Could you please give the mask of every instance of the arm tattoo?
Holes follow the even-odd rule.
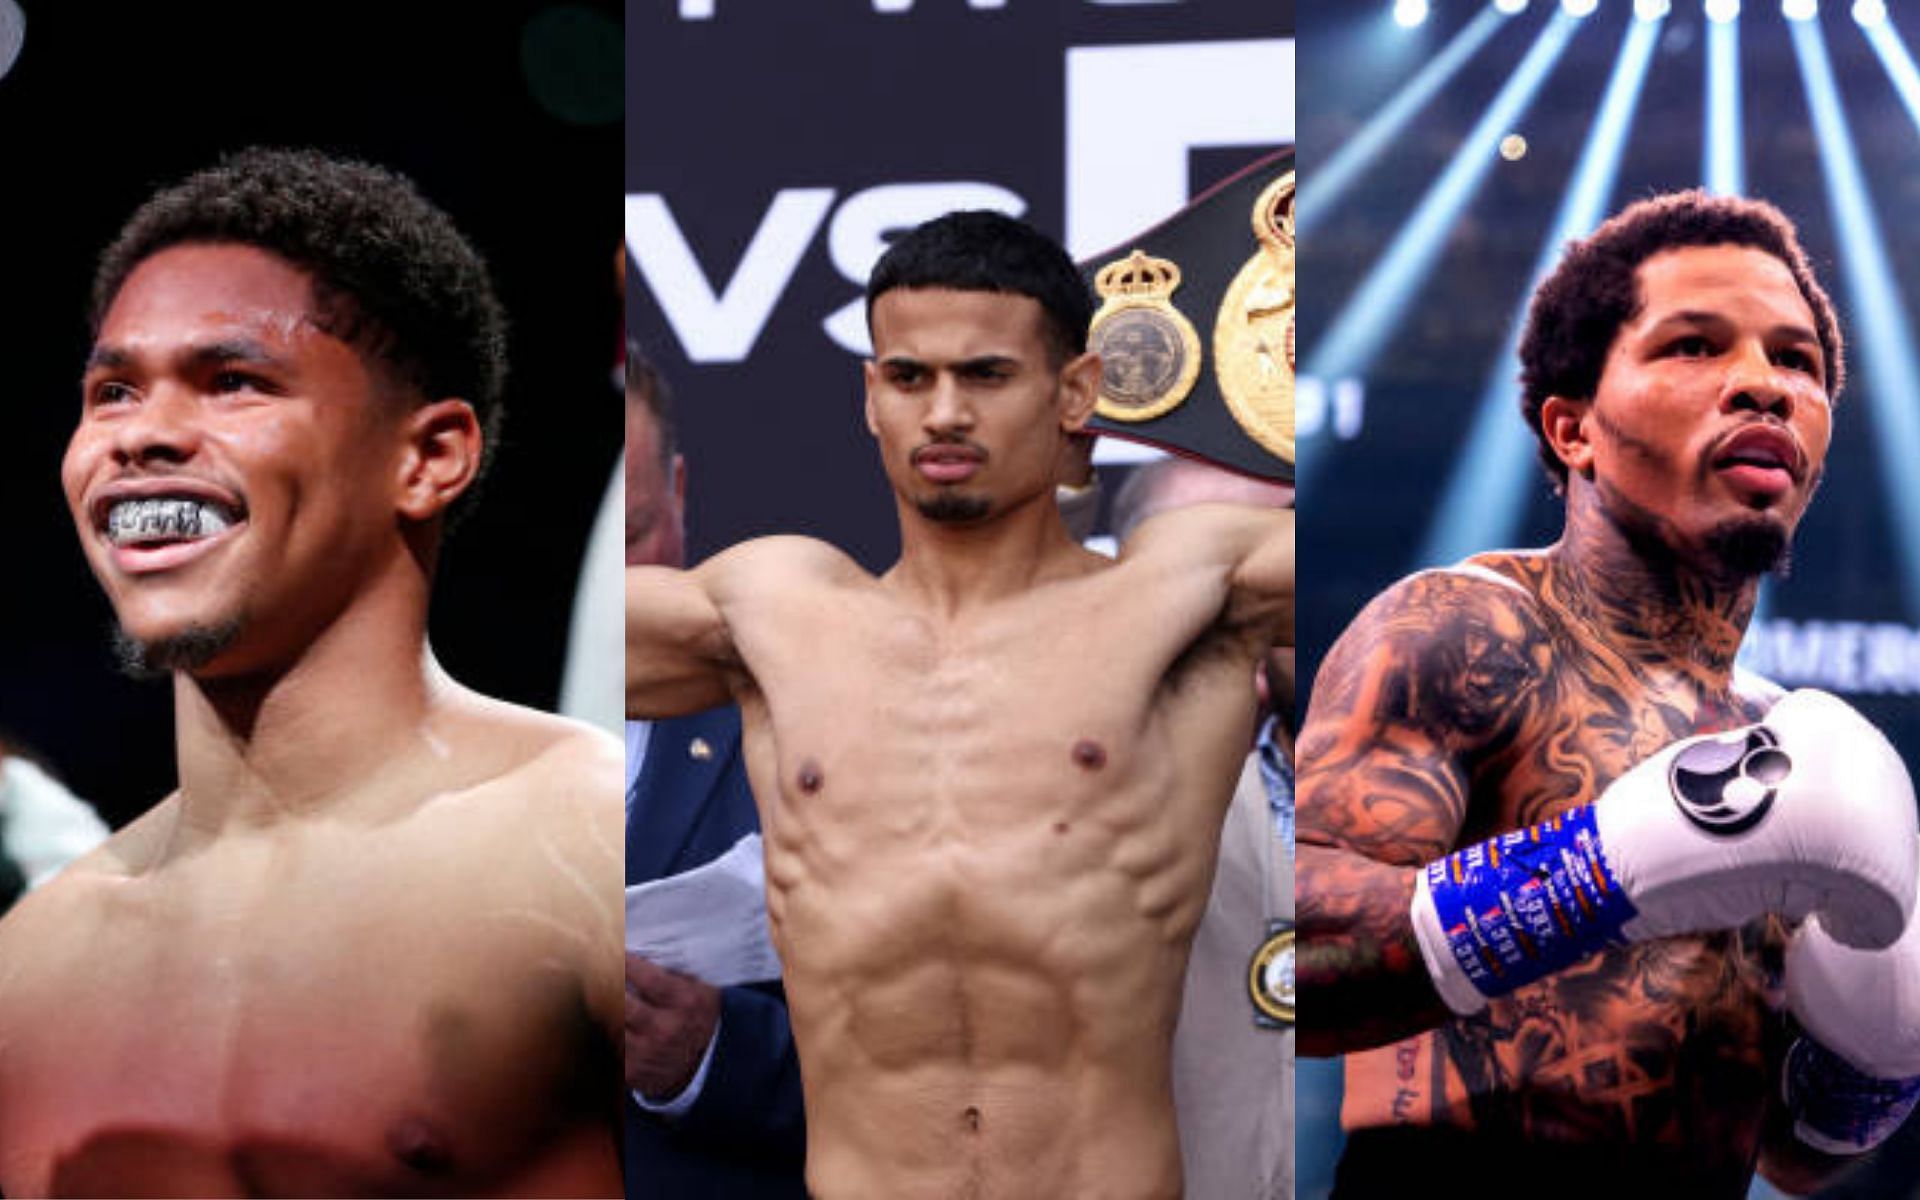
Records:
[[[1446,1012],[1434,995],[1407,919],[1415,868],[1451,849],[1465,823],[1475,770],[1499,753],[1543,703],[1550,642],[1523,594],[1485,579],[1436,571],[1408,579],[1375,601],[1339,640],[1319,674],[1301,744],[1299,881],[1301,948],[1297,966],[1303,989],[1311,994],[1301,1033],[1307,1053],[1324,1053],[1383,1042],[1437,1022]],[[1312,1021],[1315,1011],[1337,1015],[1338,1027]]]

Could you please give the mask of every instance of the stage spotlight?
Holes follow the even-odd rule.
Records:
[[[1498,147],[1498,151],[1501,157],[1508,161],[1517,161],[1525,156],[1528,150],[1528,144],[1526,138],[1518,133],[1507,135],[1500,140]]]
[[[1634,9],[1636,17],[1642,20],[1651,21],[1658,20],[1670,14],[1671,7],[1670,0],[1635,0]]]
[[[1718,23],[1733,22],[1740,14],[1740,0],[1705,0],[1704,13],[1709,20]]]
[[[1429,14],[1428,0],[1395,0],[1393,11],[1393,20],[1403,28],[1414,28],[1423,23]]]
[[[1598,0],[1562,0],[1562,8],[1569,15],[1575,17],[1585,17],[1594,12],[1597,7]]]
[[[1518,126],[1569,42],[1583,23],[1557,11],[1543,26],[1530,49],[1505,80],[1474,126],[1460,142],[1438,179],[1429,186],[1384,253],[1380,255],[1306,357],[1303,373],[1333,379],[1363,376],[1392,336],[1399,331],[1401,319],[1449,243],[1448,233],[1472,200],[1495,162],[1498,140]]]
[[[1491,364],[1475,420],[1437,505],[1413,565],[1418,569],[1453,562],[1485,546],[1510,544],[1520,533],[1530,481],[1538,488],[1533,439],[1513,416],[1519,405],[1519,383],[1515,365],[1531,287],[1513,314],[1504,347]],[[1548,275],[1568,239],[1589,234],[1606,213],[1662,27],[1650,21],[1630,22],[1609,82],[1552,226],[1539,249],[1531,278],[1537,283]]]
[[[1740,101],[1739,30],[1732,22],[1713,22],[1707,29],[1707,80],[1702,178],[1708,190],[1719,195],[1739,195],[1745,192],[1744,142]]]
[[[1782,0],[1782,13],[1787,19],[1795,21],[1804,21],[1816,18],[1818,11],[1818,5],[1817,0]]]
[[[1920,615],[1920,496],[1903,485],[1920,453],[1920,410],[1911,399],[1920,393],[1920,353],[1889,247],[1872,203],[1872,194],[1819,24],[1796,21],[1788,27],[1807,97],[1833,231],[1839,241],[1842,276],[1854,316],[1851,332],[1860,351],[1856,390],[1868,402],[1883,491],[1892,514],[1908,616]],[[1878,42],[1882,31],[1874,30],[1869,39]]]
[[[1386,149],[1413,118],[1469,63],[1490,38],[1506,27],[1506,18],[1492,8],[1483,8],[1447,42],[1391,100],[1315,174],[1313,188],[1299,197],[1296,213],[1296,228],[1304,234],[1322,213],[1336,212],[1342,195]]]
[[[1855,0],[1851,11],[1854,20],[1863,27],[1872,28],[1884,23],[1887,17],[1886,5],[1880,0]]]
[[[1515,15],[1524,12],[1528,4],[1528,0],[1494,0],[1493,7],[1502,14]]]

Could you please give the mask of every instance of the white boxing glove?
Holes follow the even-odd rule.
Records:
[[[1847,705],[1826,693],[1802,689],[1781,700],[1755,726],[1677,741],[1621,776],[1594,803],[1451,854],[1422,870],[1412,908],[1413,927],[1439,994],[1457,1012],[1469,1015],[1497,996],[1558,971],[1614,942],[1737,927],[1771,911],[1796,920],[1819,911],[1825,929],[1842,944],[1865,948],[1886,947],[1901,935],[1913,908],[1920,857],[1913,790],[1903,763],[1881,734]]]
[[[1830,1154],[1859,1154],[1892,1133],[1920,1098],[1920,915],[1910,919],[1904,933],[1892,946],[1879,951],[1847,948],[1827,933],[1822,916],[1812,917],[1800,928],[1789,944],[1785,965],[1788,1006],[1811,1040],[1804,1039],[1790,1052],[1783,1075],[1783,1092],[1795,1120],[1795,1134],[1809,1145]]]

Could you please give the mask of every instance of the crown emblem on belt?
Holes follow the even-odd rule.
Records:
[[[1094,284],[1103,302],[1089,329],[1090,348],[1100,355],[1105,369],[1096,411],[1116,421],[1146,421],[1169,412],[1185,400],[1200,372],[1201,346],[1192,323],[1172,305],[1171,298],[1183,276],[1178,265],[1135,249],[1125,258],[1108,263],[1097,272]]]

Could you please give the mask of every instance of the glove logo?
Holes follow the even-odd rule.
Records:
[[[1778,748],[1777,738],[1762,725],[1721,737],[1704,739],[1684,748],[1671,763],[1669,780],[1672,793],[1683,814],[1698,827],[1717,836],[1732,836],[1753,828],[1769,813],[1780,785],[1793,770],[1789,756]]]

